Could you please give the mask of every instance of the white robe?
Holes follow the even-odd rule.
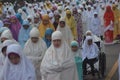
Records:
[[[44,56],[45,52],[47,48],[46,44],[40,37],[39,40],[36,44],[31,41],[31,39],[28,40],[25,45],[24,52],[28,58],[29,59],[31,60],[34,65],[36,70],[37,80],[41,80],[39,79],[41,78],[39,68],[42,60]]]
[[[8,46],[12,44],[18,44],[16,41],[12,40],[5,40],[1,45],[0,49],[1,53],[0,54],[0,73],[3,68],[5,60],[5,57],[2,52],[1,49],[5,47],[6,46]]]
[[[87,11],[86,14],[86,20],[87,28],[86,26],[87,30],[90,30],[91,22],[91,21],[93,17],[93,11]]]
[[[69,46],[71,42],[72,40],[73,42],[73,36],[71,31],[69,27],[67,26],[66,26],[63,28],[62,28],[58,25],[57,31],[60,31],[63,35],[64,38],[68,44]]]
[[[100,27],[101,23],[101,22],[99,18],[94,18],[94,16],[91,20],[90,31],[91,29],[92,33],[98,36],[100,36],[101,32],[101,25]]]
[[[87,43],[89,39],[93,39],[92,38],[91,36],[87,36],[83,45],[82,56],[82,58],[83,62],[85,58],[92,59],[98,57],[99,50],[97,46],[94,42],[90,45],[87,44],[89,43]]]
[[[11,63],[9,59],[8,60],[8,56],[6,57],[4,66],[2,71],[0,75],[0,80],[36,80],[34,67],[33,66],[29,61],[23,54],[22,48],[19,46],[21,45],[13,44],[7,47],[7,55],[8,55],[12,52],[13,52],[20,56],[20,63],[15,65]]]
[[[69,47],[63,39],[62,42],[62,43],[60,48],[55,48],[53,45],[53,44],[50,46],[46,52],[41,64],[41,69],[40,67],[42,75],[42,80],[78,80],[78,76],[76,66],[74,62],[74,60],[73,56]],[[58,37],[58,35],[54,35],[57,37]],[[55,33],[54,31],[53,35]]]

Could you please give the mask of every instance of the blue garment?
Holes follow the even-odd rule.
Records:
[[[21,46],[24,48],[24,46],[27,41],[30,37],[30,35],[29,34],[32,28],[29,24],[29,22],[27,21],[23,21],[23,24],[21,25],[29,25],[29,28],[28,29],[24,29],[24,27],[22,26],[19,32],[19,35],[18,40]]]
[[[23,22],[23,20],[20,13],[17,13],[16,16],[20,23],[22,24]]]
[[[47,28],[45,33],[44,40],[47,46],[47,48],[49,48],[51,44],[51,40],[46,39],[46,36],[49,35],[51,36],[53,32],[54,31],[50,28]]]
[[[74,57],[77,69],[79,80],[83,80],[83,75],[82,62],[82,58],[78,57],[80,56],[76,56]]]

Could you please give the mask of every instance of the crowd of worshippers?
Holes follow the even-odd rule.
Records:
[[[4,3],[0,3],[0,52],[1,50],[0,59],[0,80],[83,80],[84,76],[82,75],[87,75],[87,64],[89,64],[92,72],[92,76],[95,76],[94,71],[94,65],[93,61],[98,61],[99,49],[95,42],[100,41],[100,47],[104,49],[104,44],[113,44],[120,41],[120,36],[120,3],[116,1],[109,1],[105,3],[100,0],[93,3],[91,0],[87,4],[84,0],[78,3],[78,1],[71,1],[67,0],[63,2],[61,0],[59,3],[54,1],[51,2],[49,1],[33,3],[29,3],[25,2],[25,5],[16,11],[14,9],[14,4],[8,2]]]

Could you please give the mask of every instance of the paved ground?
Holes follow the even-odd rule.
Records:
[[[116,44],[112,45],[108,45],[110,46],[106,45],[105,47],[106,59],[106,76],[102,79],[98,79],[97,75],[96,77],[92,77],[91,75],[87,75],[84,80],[105,80],[107,76],[111,70],[113,66],[118,59],[119,54],[120,50],[120,44]],[[118,69],[114,74],[111,79],[107,79],[110,80],[118,80]]]

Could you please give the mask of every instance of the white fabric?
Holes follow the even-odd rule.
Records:
[[[87,30],[90,30],[92,17],[93,17],[93,12],[91,11],[87,11],[86,14],[86,22],[87,28],[86,26]]]
[[[73,42],[73,36],[71,31],[69,27],[68,27],[66,24],[64,28],[61,28],[60,25],[58,25],[57,30],[58,31],[60,31],[63,35],[64,40],[65,39],[69,46],[71,42],[72,40]],[[64,20],[59,20],[62,21],[66,21]]]
[[[23,20],[27,19],[27,15],[22,9],[18,9],[18,13],[20,13]]]
[[[39,68],[42,60],[44,56],[45,52],[47,48],[46,43],[40,38],[39,37],[39,33],[40,34],[37,28],[33,28],[30,33],[30,36],[33,37],[38,37],[39,39],[38,42],[37,43],[33,43],[30,38],[29,40],[28,40],[25,45],[24,52],[29,59],[31,60],[35,67],[36,68],[37,80],[40,80],[40,73]]]
[[[0,20],[0,28],[4,26],[3,22]]]
[[[0,59],[0,73],[3,68],[5,60],[5,56],[3,54],[1,50]],[[7,40],[3,42],[2,47],[3,48],[6,46],[8,46],[12,44],[19,44],[13,40]]]
[[[62,43],[60,47],[61,48],[55,48],[53,44],[52,42],[52,44],[48,49],[46,52],[41,64],[41,70],[42,76],[42,80],[78,80],[78,76],[76,71],[76,67],[74,61],[74,59],[72,55],[71,51],[69,47],[64,41],[61,37]],[[56,33],[58,37],[60,34],[60,38],[62,33],[59,31],[55,31],[53,34],[54,36]]]
[[[40,35],[40,34],[39,30],[35,27],[31,29],[33,30],[30,31],[30,37],[39,37]]]
[[[98,57],[99,50],[96,44],[94,43],[93,43],[90,45],[88,45],[88,40],[94,39],[90,36],[87,36],[83,45],[82,56],[82,60],[84,60],[86,58],[90,59]]]
[[[28,60],[23,54],[22,49],[20,46],[21,45],[13,44],[7,47],[7,57],[6,57],[4,66],[2,71],[0,75],[0,80],[36,80],[35,77],[34,67],[32,65]],[[13,52],[19,55],[20,57],[20,63],[16,65],[12,64],[8,58],[9,53],[10,53]]]
[[[12,35],[10,31],[11,30],[6,30],[1,34],[1,38],[13,39]]]
[[[92,33],[98,36],[100,36],[101,32],[101,22],[99,18],[97,17],[98,18],[93,17],[91,20],[90,31],[91,29]]]

